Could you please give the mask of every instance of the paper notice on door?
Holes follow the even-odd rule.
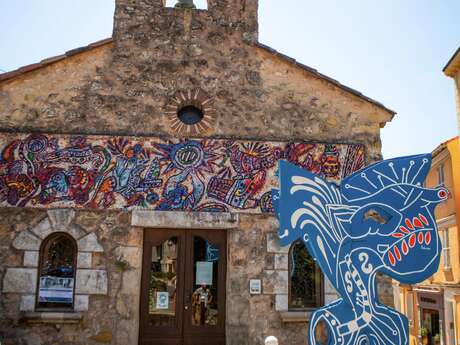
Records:
[[[200,262],[200,261],[196,263],[196,285],[206,285],[210,286],[212,285],[213,277],[213,262]]]
[[[156,309],[168,309],[169,307],[169,293],[167,292],[157,292],[156,307]]]

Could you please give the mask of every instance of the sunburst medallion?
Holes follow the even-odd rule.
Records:
[[[171,129],[176,133],[182,136],[193,136],[207,132],[211,129],[216,117],[216,112],[213,106],[213,98],[209,96],[206,92],[198,88],[179,91],[172,97],[169,103],[166,107],[166,115],[168,116]],[[189,121],[185,121],[180,115],[183,110],[190,108],[196,108],[197,112],[199,112],[199,118]]]

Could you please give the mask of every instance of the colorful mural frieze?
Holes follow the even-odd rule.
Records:
[[[442,247],[434,214],[436,206],[449,199],[449,192],[443,185],[433,189],[423,187],[431,165],[431,154],[390,159],[378,162],[345,178],[339,186],[332,184],[318,176],[285,161],[281,161],[279,171],[280,189],[273,189],[273,200],[280,225],[278,234],[282,247],[301,240],[341,298],[315,311],[309,322],[309,344],[346,345],[372,344],[377,345],[409,345],[409,325],[407,317],[379,301],[377,287],[377,273],[383,273],[404,284],[414,284],[426,280],[438,270]],[[327,335],[327,341],[317,338],[319,326]]]
[[[44,134],[3,134],[0,140],[1,153],[0,170],[0,201],[3,206],[28,207],[72,207],[94,209],[114,209],[142,207],[158,210],[206,211],[213,212],[273,212],[271,190],[278,185],[276,172],[278,160],[287,160],[334,183],[364,166],[364,147],[360,145],[311,143],[294,143],[228,140],[222,139],[185,139],[163,140],[159,138],[135,138],[117,137],[48,135]]]

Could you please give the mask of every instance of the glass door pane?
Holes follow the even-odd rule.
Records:
[[[178,237],[173,237],[160,244],[151,248],[152,253],[151,257],[148,299],[149,326],[174,326],[176,322],[177,281]]]
[[[154,230],[146,230],[144,236],[141,302],[140,309],[140,345],[182,345],[183,328],[184,292],[184,269],[186,240],[184,231],[173,229],[169,230],[158,229]]]
[[[200,236],[193,236],[193,272],[191,306],[192,306],[191,315],[191,325],[196,327],[205,326],[213,326],[217,325],[219,316],[219,310],[218,306],[219,298],[218,292],[219,264],[219,248]]]

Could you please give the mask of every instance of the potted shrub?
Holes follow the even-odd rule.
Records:
[[[422,344],[424,345],[428,345],[429,341],[428,335],[429,337],[429,332],[427,328],[426,327],[422,327],[420,330],[420,334],[422,339]]]
[[[440,334],[438,333],[432,338],[434,339],[434,343],[437,345],[441,344],[440,343]]]

